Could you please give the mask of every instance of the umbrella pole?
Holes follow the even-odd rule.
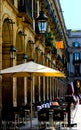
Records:
[[[70,107],[71,109],[71,103],[69,101],[68,106],[68,126],[70,126],[71,122],[71,112]]]
[[[32,129],[32,96],[33,98],[32,93],[32,75],[30,78],[31,82],[30,80],[31,84],[31,106],[30,119],[30,126]]]

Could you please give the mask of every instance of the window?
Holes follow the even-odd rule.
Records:
[[[10,0],[10,1],[14,6],[14,0]]]
[[[18,0],[18,2],[19,6],[23,6],[24,4],[24,0]]]
[[[80,53],[76,52],[73,54],[73,60],[77,61],[80,60]]]
[[[79,47],[79,42],[75,41],[77,42],[73,42],[73,46],[75,47]]]
[[[31,18],[32,16],[32,5],[31,0],[18,0],[18,8],[19,12],[22,12],[27,13]]]
[[[76,64],[74,68],[75,70],[75,76],[80,76],[80,65],[78,64]]]

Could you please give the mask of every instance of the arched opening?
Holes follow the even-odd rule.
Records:
[[[13,30],[12,26],[9,22],[8,19],[5,19],[3,23],[2,30],[2,42],[3,40],[2,45],[2,69],[8,68],[8,67],[12,66],[12,62],[10,58],[10,48],[13,42]],[[4,111],[5,112],[7,113],[4,114],[4,118],[6,118],[5,116],[9,115],[8,114],[7,110],[6,112],[7,109],[12,107],[13,105],[13,81],[12,81],[13,79],[9,77],[4,78],[3,76],[2,78],[2,104]]]

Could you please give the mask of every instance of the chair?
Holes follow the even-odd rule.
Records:
[[[30,118],[30,110],[26,109],[24,110],[25,112],[25,124]]]
[[[40,129],[43,125],[45,127],[47,123],[48,121],[49,123],[49,110],[47,108],[43,108],[39,111],[38,112],[38,117],[39,127]]]

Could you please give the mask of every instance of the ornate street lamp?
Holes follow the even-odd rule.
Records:
[[[24,52],[22,59],[23,57],[23,63],[26,63],[28,57]]]
[[[39,33],[43,34],[46,33],[47,27],[47,19],[48,19],[46,15],[45,16],[44,11],[40,11],[40,15],[36,18],[37,25],[38,27]]]
[[[24,52],[22,57],[23,59],[23,63],[26,63],[28,56],[26,54],[26,50],[25,41],[25,37],[28,35],[26,34],[25,33],[20,31],[19,34],[24,37]]]
[[[10,57],[11,59],[15,59],[16,53],[16,48],[12,45],[10,48]]]

